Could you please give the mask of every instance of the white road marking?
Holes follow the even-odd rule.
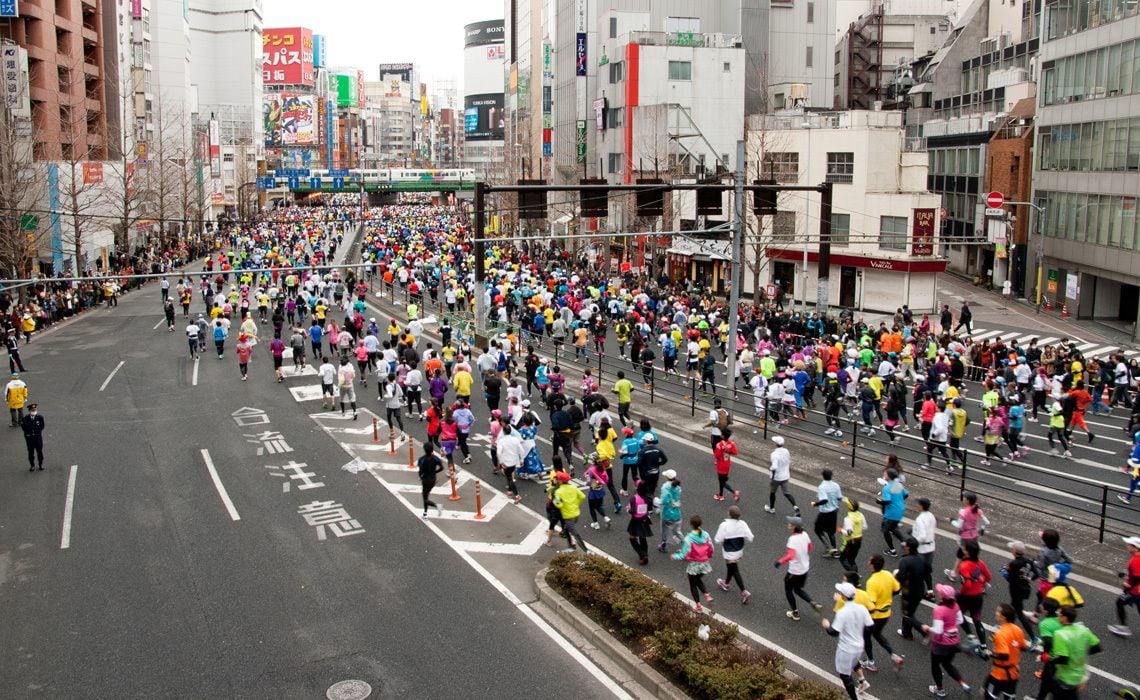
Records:
[[[975,341],[979,341],[988,339],[992,337],[1000,335],[1001,331],[987,331],[980,334],[972,334],[970,337]]]
[[[77,465],[71,465],[68,483],[66,492],[60,549],[68,549],[70,546],[71,532],[74,500],[77,472]]]
[[[321,387],[313,385],[304,385],[296,387],[290,387],[289,391],[297,402],[301,402],[319,400],[322,396],[322,391]]]
[[[153,330],[157,329],[158,328],[165,322],[165,318],[159,320],[152,329]]]
[[[237,521],[241,519],[220,478],[209,453],[207,449],[202,449],[201,453],[208,471],[221,498],[232,520]]]
[[[195,358],[193,366],[192,379],[192,386],[197,386],[198,382],[199,364],[200,358],[196,357]]]
[[[109,383],[119,370],[125,363],[125,361],[120,361],[118,364],[111,372],[100,387],[99,392],[103,392]]]

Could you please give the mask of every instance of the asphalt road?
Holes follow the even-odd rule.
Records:
[[[720,562],[705,582],[716,599],[712,610],[782,647],[790,656],[801,658],[827,674],[832,669],[833,641],[817,628],[818,620],[801,602],[802,621],[787,620],[781,573],[771,565],[783,553],[787,534],[784,517],[792,512],[784,498],[778,499],[776,516],[765,513],[762,507],[768,500],[767,463],[759,463],[758,456],[743,455],[732,474],[732,484],[742,492],[740,506],[758,539],[747,549],[741,570],[753,596],[748,606],[741,606],[736,592],[722,593],[713,582],[724,573]],[[685,491],[683,515],[700,514],[711,529],[723,519],[727,504],[711,500],[717,484],[708,443],[689,440],[687,427],[676,420],[676,404],[663,411],[646,404],[643,392],[635,402],[634,417],[649,416],[661,428],[670,467],[677,469]],[[1117,589],[1110,585],[1091,582],[1079,587],[1087,602],[1080,618],[1101,637],[1106,651],[1092,661],[1097,670],[1090,682],[1086,697],[1104,697],[1122,685],[1137,687],[1140,677],[1134,670],[1134,641],[1117,639],[1108,633],[1105,625],[1115,621],[1113,603]],[[897,613],[889,641],[909,660],[900,674],[887,670],[871,675],[872,695],[882,698],[913,698],[924,694],[929,680],[927,648],[892,635],[898,624]],[[588,542],[636,567],[636,559],[625,535],[625,516],[615,517],[612,529],[596,531],[580,526]],[[998,572],[1006,559],[1003,540],[994,535],[983,557],[996,577],[985,607],[984,620],[992,621],[995,603],[1008,600],[1007,587]],[[842,571],[838,562],[814,556],[807,590],[818,600],[828,603]],[[651,562],[643,571],[686,595],[688,586],[683,564],[651,550]],[[957,504],[935,503],[942,529],[935,561],[936,572],[953,565],[957,540],[946,521],[957,509]],[[867,575],[867,556],[883,549],[877,508],[873,503],[864,508],[870,523],[859,569]],[[973,656],[961,655],[958,664],[970,683],[983,683],[989,667]],[[808,504],[814,495],[814,481],[809,491],[801,482],[793,490],[810,529],[814,514]],[[540,511],[543,497],[538,484],[520,482],[525,504]],[[491,482],[502,480],[491,475],[489,456],[485,454],[468,469]],[[1027,657],[1023,664],[1022,692],[1035,692],[1037,683],[1032,678],[1033,660]],[[487,409],[485,402],[475,399],[476,426],[486,425]],[[576,386],[581,366],[563,361],[571,388]],[[912,501],[923,494],[921,481],[910,486]],[[544,437],[540,441],[544,460],[550,459],[551,447]],[[1063,495],[1069,482],[1061,472],[1056,490]],[[878,489],[874,483],[848,484],[865,491]],[[612,382],[614,369],[607,365],[605,388]],[[659,395],[657,401],[679,403],[679,398]],[[793,452],[793,470],[797,459],[795,441],[788,442]],[[876,658],[885,659],[887,654],[877,648]],[[867,444],[867,452],[885,447]],[[422,428],[417,425],[410,428],[415,436]],[[845,475],[837,469],[841,486]],[[391,311],[387,303],[378,310]],[[1001,507],[991,503],[991,513]],[[1044,478],[1035,471],[1032,478]],[[918,615],[928,618],[929,610]],[[825,425],[818,421],[819,433]]]
[[[98,310],[33,342],[23,352],[31,394],[46,418],[47,471],[28,474],[19,430],[0,434],[10,458],[0,476],[0,590],[6,620],[0,640],[0,683],[6,697],[199,697],[316,698],[336,681],[361,678],[374,686],[373,697],[468,697],[475,695],[602,697],[611,693],[494,588],[464,569],[459,557],[410,516],[364,472],[353,475],[339,468],[349,458],[315,423],[287,391],[303,378],[276,385],[267,353],[259,346],[248,382],[241,382],[232,349],[221,362],[207,353],[196,366],[189,359],[183,334],[155,327],[161,318],[157,287],[127,295],[115,311]],[[273,454],[282,444],[255,441],[265,431],[279,432],[291,451]],[[346,522],[331,505],[302,512],[313,503],[338,503],[354,522]],[[336,519],[320,533],[304,516]],[[73,468],[70,529],[63,528]],[[207,465],[206,454],[232,506],[228,507]]]

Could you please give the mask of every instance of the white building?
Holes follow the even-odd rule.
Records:
[[[945,270],[946,260],[937,257],[940,197],[927,191],[927,154],[905,150],[902,112],[852,111],[836,113],[787,113],[749,118],[748,157],[748,180],[773,179],[782,184],[815,185],[826,181],[833,184],[828,298],[833,306],[891,312],[905,304],[918,312],[936,308],[936,274]],[[746,245],[748,264],[744,289],[751,292],[756,264],[760,284],[782,286],[788,298],[815,304],[818,276],[820,194],[787,192],[778,195],[778,214],[758,229],[756,219],[749,214],[750,230],[761,232],[762,245]]]
[[[220,183],[214,183],[212,194],[221,191],[222,198],[208,197],[208,218],[213,218],[225,207],[237,207],[240,197],[249,203],[254,192],[250,184],[256,175],[259,161],[264,160],[265,139],[262,116],[263,87],[262,0],[190,0],[188,17],[192,47],[191,76],[197,91],[199,121],[208,122],[212,118],[218,121],[222,163]]]

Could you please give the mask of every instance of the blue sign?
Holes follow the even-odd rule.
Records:
[[[350,171],[346,169],[332,169],[334,170],[329,170],[328,174],[333,177],[348,177]]]
[[[0,17],[14,18],[19,16],[18,0],[0,0]]]
[[[552,157],[553,154],[552,149],[552,142],[543,142],[543,157]]]
[[[583,32],[576,33],[576,76],[587,76],[587,33]]]
[[[297,178],[310,176],[310,170],[306,168],[302,169],[280,169],[275,172],[276,176],[280,177]]]
[[[322,184],[321,177],[310,177],[309,180],[309,184],[311,188],[316,189],[320,189]]]
[[[337,176],[332,178],[333,189],[344,189],[345,181],[344,177]]]
[[[298,189],[300,185],[300,179],[297,177],[288,177],[288,187],[291,189]]]
[[[266,177],[260,177],[256,179],[256,189],[261,190],[267,190],[275,188],[276,184],[276,177],[268,176]]]

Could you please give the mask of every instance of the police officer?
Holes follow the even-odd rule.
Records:
[[[21,423],[28,452],[28,458],[30,466],[29,471],[34,471],[37,466],[36,462],[38,457],[38,469],[43,471],[43,432],[46,424],[43,416],[38,413],[37,404],[32,403],[28,405],[29,413],[23,417]]]

